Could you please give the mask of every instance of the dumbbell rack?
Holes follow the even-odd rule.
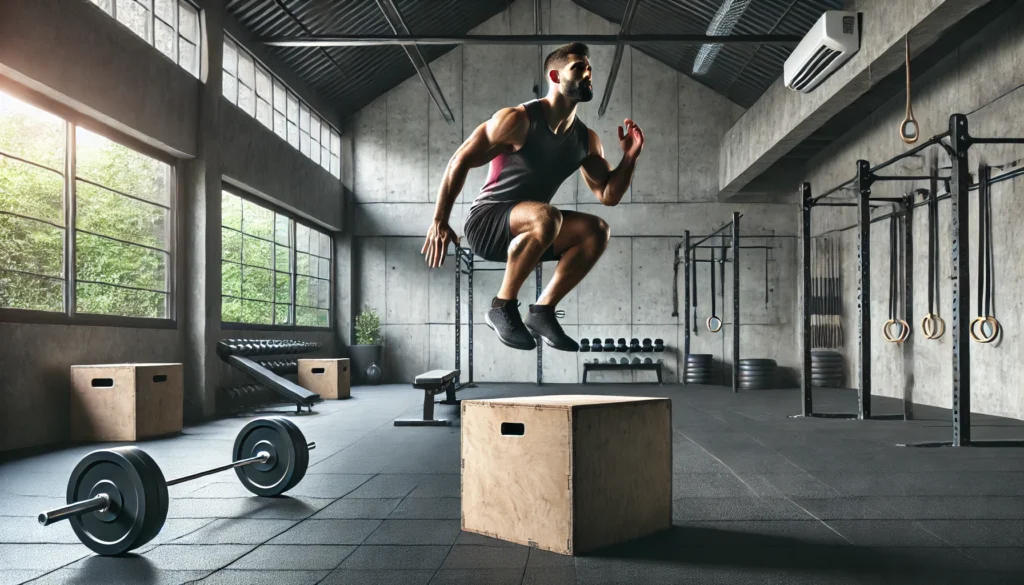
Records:
[[[320,396],[279,375],[276,371],[283,373],[290,368],[290,363],[285,361],[251,360],[250,356],[276,356],[311,352],[321,348],[321,344],[312,342],[276,340],[225,339],[217,343],[217,354],[226,362],[255,380],[259,385],[275,392],[296,406],[296,414],[301,413],[303,406],[311,413],[312,405],[323,400]]]
[[[581,340],[581,352],[600,353],[658,353],[666,351],[663,340],[657,339],[652,343],[649,338],[644,339],[643,344],[635,337],[627,347],[625,338],[619,338],[616,344],[612,338],[606,338],[604,345],[599,338],[595,338],[593,344],[586,339]],[[656,363],[649,356],[642,363],[637,356],[630,360],[623,356],[619,362],[613,357],[608,363],[601,363],[598,358],[591,362],[585,359],[582,383],[587,384],[589,371],[627,370],[634,371],[655,371],[659,385],[663,383],[662,373],[664,365],[663,360],[659,359]]]

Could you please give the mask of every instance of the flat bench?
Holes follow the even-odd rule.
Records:
[[[656,371],[658,384],[662,384],[662,373],[663,363],[641,363],[637,364],[631,363],[584,363],[584,369],[582,383],[587,385],[587,379],[589,371],[612,370],[629,370]]]
[[[423,415],[422,419],[398,419],[394,421],[394,426],[449,426],[451,421],[446,419],[434,419],[434,396],[445,392],[446,398],[439,403],[449,405],[459,405],[460,401],[456,399],[456,379],[460,374],[460,370],[433,370],[416,376],[413,384],[413,388],[424,390]]]

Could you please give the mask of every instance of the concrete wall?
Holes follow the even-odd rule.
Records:
[[[793,91],[785,87],[781,76],[729,131],[722,147],[719,183],[724,199],[735,194],[821,126],[890,73],[900,68],[904,61],[904,38],[909,37],[913,56],[924,51],[950,26],[988,0],[848,0],[845,9],[862,14],[860,51],[813,91],[806,94]],[[778,198],[779,190],[761,184],[758,191]],[[791,193],[787,184],[781,193]]]
[[[974,136],[1024,137],[1024,123],[1018,115],[1024,105],[1024,92],[1014,89],[1024,84],[1024,73],[1018,65],[1024,60],[1024,5],[1018,4],[961,46],[937,66],[913,83],[914,111],[925,138],[946,131],[951,113],[969,113],[970,133]],[[949,201],[939,203],[939,313],[946,322],[948,330],[940,340],[925,340],[920,332],[920,319],[927,310],[927,210],[923,206],[914,212],[914,333],[902,348],[883,341],[880,328],[888,313],[889,221],[875,223],[872,230],[871,286],[872,296],[872,374],[875,394],[901,397],[906,390],[915,402],[950,407],[952,394],[951,234]],[[1024,310],[1020,289],[1024,272],[1016,254],[1024,245],[1018,222],[1024,208],[1020,197],[1024,185],[1019,178],[992,186],[995,315],[1006,328],[999,344],[971,344],[972,408],[974,412],[1024,418],[1024,392],[1016,382],[1021,377],[1024,346],[1016,332]],[[810,163],[806,175],[819,193],[853,176],[858,158],[877,164],[907,149],[897,134],[904,115],[905,96],[897,96]],[[853,229],[842,234],[848,366],[856,363],[856,243]],[[970,167],[974,181],[981,159],[993,167],[1024,159],[1024,148],[1017,146],[975,146],[970,149]],[[977,199],[970,196],[971,307],[963,314],[977,316]],[[942,167],[949,168],[949,157],[933,149],[923,157],[906,159],[884,171],[889,175],[927,173],[928,161],[937,155]],[[821,207],[813,213],[816,233],[855,222],[852,212]],[[893,197],[919,187],[927,188],[926,182],[876,183],[872,196]],[[855,382],[856,370],[851,368],[851,381]],[[994,168],[993,176],[1005,171]]]
[[[595,99],[579,108],[580,119],[599,134],[610,162],[616,166],[621,156],[615,129],[629,116],[644,129],[647,141],[630,190],[617,208],[600,206],[577,174],[569,178],[553,198],[558,208],[595,214],[610,222],[613,238],[604,256],[586,280],[563,301],[565,330],[573,337],[663,338],[670,349],[665,355],[671,381],[677,378],[682,317],[672,317],[673,250],[687,228],[696,234],[708,233],[729,219],[733,210],[742,212],[744,234],[796,234],[796,217],[793,206],[717,204],[718,150],[722,136],[743,110],[670,68],[637,51],[626,48],[606,116],[598,118],[597,111],[611,65],[614,47],[592,47]],[[411,78],[360,111],[353,120],[354,228],[355,239],[353,305],[371,305],[381,313],[385,340],[385,377],[404,383],[427,369],[454,366],[454,269],[451,258],[441,269],[428,270],[420,253],[444,169],[459,143],[498,109],[531,100],[543,57],[553,48],[463,46],[430,64],[457,121],[447,126],[417,77]],[[795,312],[793,278],[794,241],[779,238],[768,269],[773,292],[765,309],[763,250],[742,253],[743,353],[778,358],[783,365],[796,366],[796,352],[791,342]],[[533,381],[536,377],[536,353],[512,351],[499,343],[482,318],[499,285],[502,272],[475,273],[474,378],[479,381]],[[618,27],[566,0],[543,1],[544,33],[614,34]],[[520,0],[472,32],[479,34],[533,34],[532,2]],[[545,349],[544,380],[550,382],[577,382],[582,372],[582,360],[609,354],[568,354]],[[487,167],[472,170],[451,216],[451,225],[461,236],[465,214],[485,180]],[[728,326],[717,336],[704,331],[694,339],[693,352],[714,352],[719,360],[732,358]],[[535,280],[531,276],[520,295],[522,310],[535,299]],[[467,341],[467,288],[463,277],[462,344]],[[707,264],[702,265],[702,297],[708,302]],[[613,380],[619,372],[600,372],[594,379]],[[550,278],[554,264],[544,266],[544,283]],[[651,373],[637,373],[637,380],[653,380]],[[463,347],[463,371],[469,351]]]
[[[0,72],[6,87],[16,83],[178,158],[177,323],[170,329],[0,323],[0,452],[66,441],[69,416],[69,369],[72,364],[136,362],[182,362],[187,366],[185,415],[195,418],[212,416],[216,388],[239,380],[212,352],[217,341],[223,337],[292,338],[323,342],[323,355],[339,355],[338,337],[332,332],[231,331],[220,329],[220,271],[219,208],[221,180],[228,180],[334,230],[345,225],[341,182],[220,97],[220,44],[225,24],[238,28],[224,13],[224,0],[205,0],[206,43],[203,82],[194,78],[86,0],[17,0],[0,3]],[[338,271],[345,274],[336,287],[338,322],[347,323],[349,269],[338,259]],[[323,103],[300,87],[292,86],[309,103]]]

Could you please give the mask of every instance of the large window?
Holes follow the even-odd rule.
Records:
[[[329,328],[330,324],[331,241],[330,237],[287,216],[225,191],[222,195],[222,321],[231,323]]]
[[[171,166],[0,92],[0,308],[62,313],[66,315],[91,314],[164,319],[170,318],[171,222]],[[73,228],[68,238],[67,225]]]
[[[279,79],[260,63],[248,52],[230,39],[225,37],[223,57],[223,95],[227,100],[258,120],[295,148],[338,178],[340,174],[341,141],[339,132],[320,117]]]
[[[91,1],[195,77],[199,77],[200,67],[199,63],[200,31],[198,10],[190,3],[185,0],[91,0]]]

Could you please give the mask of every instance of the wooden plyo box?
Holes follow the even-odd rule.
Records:
[[[473,532],[562,554],[580,554],[671,528],[672,506],[672,446],[671,401],[666,398],[568,395],[462,401],[461,444],[462,530]]]
[[[335,359],[298,359],[298,384],[304,388],[318,394],[324,399],[346,399],[350,397],[350,370],[348,358],[339,358]]]
[[[71,440],[76,441],[128,441],[180,432],[183,424],[183,364],[111,364],[107,365],[76,365],[71,367]]]

